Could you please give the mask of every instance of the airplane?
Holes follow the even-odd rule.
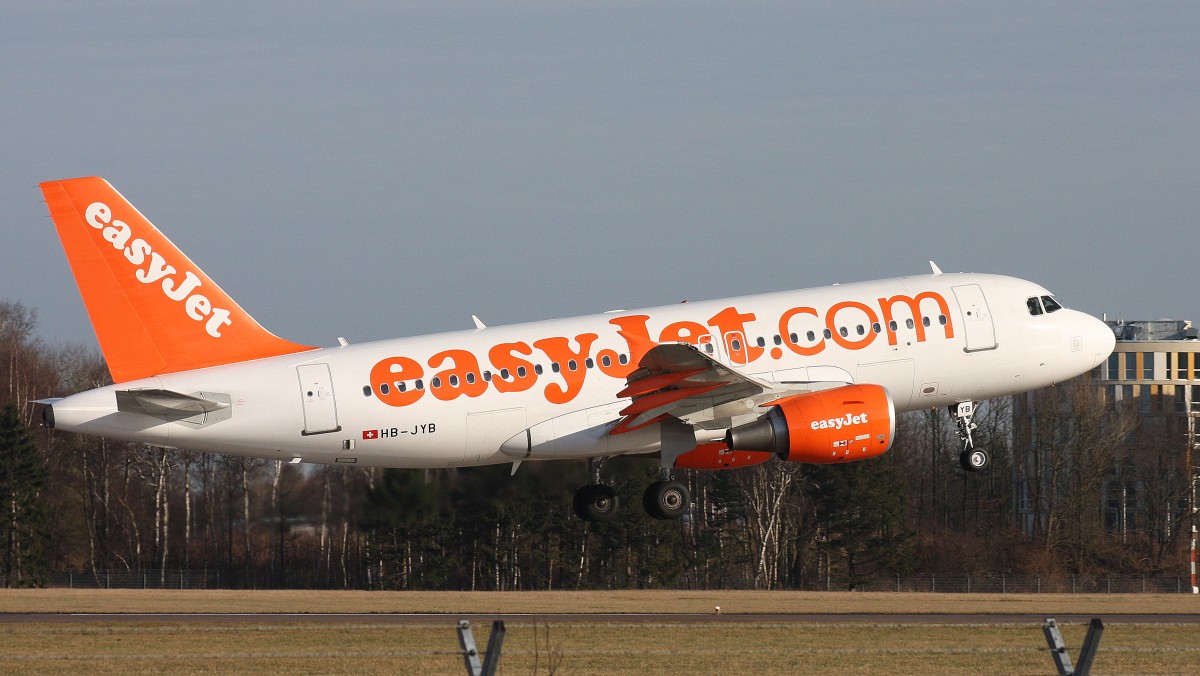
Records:
[[[1036,283],[1001,275],[943,273],[932,261],[930,274],[494,327],[473,316],[474,328],[441,334],[321,348],[292,343],[265,330],[103,179],[89,176],[39,184],[115,384],[42,402],[42,422],[51,428],[167,448],[179,448],[284,461],[403,468],[448,468],[497,464],[560,459],[588,461],[590,481],[574,493],[573,508],[582,520],[601,523],[615,517],[620,499],[602,479],[603,461],[616,456],[657,456],[660,475],[642,495],[646,514],[664,520],[682,517],[689,509],[690,493],[675,471],[732,469],[766,462],[837,463],[877,457],[893,445],[897,412],[948,406],[963,444],[959,462],[970,472],[988,468],[991,454],[971,439],[977,402],[1061,383],[1095,368],[1115,349],[1115,335],[1103,322],[1065,306]]]

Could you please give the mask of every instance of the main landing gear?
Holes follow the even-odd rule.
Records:
[[[690,491],[684,483],[674,479],[672,470],[678,457],[696,447],[695,431],[692,427],[676,419],[668,419],[661,422],[660,479],[648,486],[643,495],[643,507],[648,515],[658,520],[668,520],[680,518],[686,513],[690,505]],[[619,501],[612,487],[601,483],[600,470],[605,458],[589,458],[590,484],[581,487],[576,491],[573,502],[574,511],[582,520],[590,522],[604,522],[612,520],[615,516]]]
[[[579,488],[574,495],[573,504],[574,511],[582,520],[596,523],[609,521],[615,518],[619,504],[619,500],[614,489],[610,486],[601,483],[600,471],[605,458],[588,458],[590,483]]]
[[[971,434],[978,426],[972,421],[977,408],[973,402],[960,402],[951,406],[950,411],[955,420],[957,436],[963,441],[964,447],[959,456],[960,464],[964,469],[970,472],[977,472],[987,469],[991,461],[990,453],[985,449],[975,447]]]
[[[680,518],[687,510],[690,504],[690,492],[685,484],[671,477],[669,470],[663,469],[661,478],[647,487],[643,495],[643,507],[648,515],[658,520],[668,520]]]
[[[589,467],[593,473],[592,482],[577,489],[573,501],[574,511],[582,520],[595,523],[611,521],[616,515],[620,500],[611,486],[599,482],[599,466],[603,463],[601,458],[589,459]],[[668,470],[663,468],[660,480],[652,483],[647,487],[643,495],[642,504],[647,514],[655,519],[668,520],[680,518],[685,514],[690,505],[690,491],[684,483],[674,479]]]

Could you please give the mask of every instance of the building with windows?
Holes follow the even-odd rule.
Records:
[[[1200,456],[1200,340],[1190,321],[1157,320],[1153,321],[1108,321],[1117,337],[1115,350],[1105,363],[1073,382],[1013,397],[1013,485],[1018,524],[1029,535],[1045,527],[1059,494],[1087,481],[1079,477],[1091,470],[1104,473],[1093,484],[1103,505],[1103,526],[1107,534],[1124,537],[1133,531],[1154,532],[1156,538],[1170,540],[1196,506],[1197,472]],[[1089,406],[1097,413],[1089,417]]]

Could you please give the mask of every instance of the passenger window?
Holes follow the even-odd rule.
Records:
[[[1042,307],[1038,298],[1036,297],[1027,298],[1027,307],[1030,315],[1037,316],[1043,314]]]
[[[559,363],[557,362],[552,362],[551,367],[552,372],[557,373],[561,372],[561,367]]]
[[[492,372],[491,374],[490,370],[485,370],[483,373],[483,380],[487,382],[490,382],[492,377]]]
[[[517,373],[518,377],[524,378],[527,374],[527,370],[525,366],[518,366]]]
[[[826,339],[831,339],[832,337],[832,331],[828,328],[824,329],[823,334]]]
[[[735,338],[730,341],[730,346],[733,352],[740,352],[742,348],[741,343],[738,339]]]
[[[569,360],[568,363],[568,369],[573,372],[577,370],[578,366],[576,361],[574,360]]]
[[[778,346],[782,345],[782,337],[778,334],[773,337],[773,341],[776,346]]]
[[[385,396],[389,394],[390,388],[387,383],[381,383],[379,387],[380,394]],[[403,392],[403,383],[399,383],[400,391]]]
[[[882,328],[880,324],[876,322],[872,324],[872,330],[875,334],[879,334],[882,332]]]
[[[766,342],[764,338],[762,337],[757,337],[756,342],[757,346],[761,348],[765,346]]]
[[[948,318],[944,315],[939,315],[939,324],[943,326],[947,325],[948,321]]]
[[[906,320],[906,327],[909,329],[914,329],[915,327],[914,319],[910,318]]]
[[[924,327],[930,327],[931,323],[930,318],[928,317],[923,317],[922,319],[922,323]]]
[[[808,331],[806,335],[808,341],[811,342],[815,342],[816,340],[816,334],[812,331]]]
[[[859,336],[865,335],[866,331],[864,326],[862,325],[857,325],[856,330],[856,331]]]
[[[430,384],[432,388],[437,389],[441,387],[441,382],[440,378],[435,376],[435,377],[431,379],[431,383]]]
[[[416,379],[414,385],[416,390],[424,390],[424,386],[423,381],[422,379]]]
[[[1062,306],[1050,296],[1043,296],[1041,299],[1047,313],[1052,313],[1063,308]]]
[[[502,380],[507,380],[510,378],[510,374],[509,369],[505,368],[501,370],[499,374]]]
[[[605,367],[611,366],[611,359],[608,355],[604,355],[601,359],[601,364]]]
[[[849,332],[845,326],[839,328],[839,334],[843,337],[847,337]]]
[[[459,384],[459,380],[457,375],[450,375],[448,379],[449,385],[452,387],[457,387]]]
[[[627,355],[623,353],[619,355],[619,359],[618,359],[620,364],[624,365],[628,363],[629,359],[628,355]]]
[[[799,336],[795,333],[791,333],[789,336],[791,343],[795,344],[799,344]],[[809,334],[809,340],[814,340],[815,338],[810,330]]]
[[[476,381],[476,375],[472,372],[468,372],[466,375],[466,380],[467,384],[474,384]]]
[[[585,361],[586,368],[590,369],[595,367],[594,366],[594,362],[592,358],[588,357]]]
[[[538,364],[534,366],[534,370],[535,374],[540,375],[544,373],[543,365]]]
[[[898,323],[894,320],[890,320],[888,324],[890,331],[894,333],[898,330]]]

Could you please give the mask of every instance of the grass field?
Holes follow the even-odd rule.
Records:
[[[678,673],[834,674],[857,672],[900,674],[1053,674],[1039,622],[1015,625],[839,624],[836,613],[1033,613],[1038,615],[1148,613],[1188,613],[1200,610],[1200,599],[1187,595],[978,595],[763,592],[601,592],[455,593],[0,590],[0,613],[108,612],[467,613],[631,613],[712,612],[716,604],[726,613],[831,612],[828,623],[590,623],[585,614],[569,622],[509,621],[501,674],[547,673],[552,660],[559,674]],[[464,674],[454,625],[321,623],[300,619],[285,622],[223,621],[148,624],[129,622],[70,624],[46,622],[0,624],[0,673],[399,673]],[[1200,625],[1144,625],[1108,623],[1093,673],[1200,673]],[[1068,624],[1062,630],[1073,656],[1077,654],[1087,627]],[[489,624],[477,623],[473,630],[481,650],[486,645]]]

